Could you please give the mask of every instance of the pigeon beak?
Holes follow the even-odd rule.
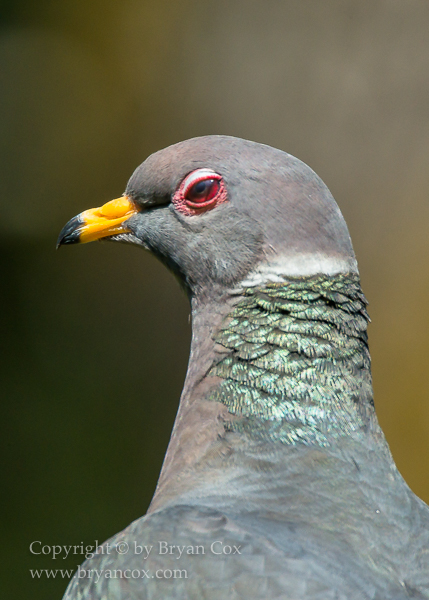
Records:
[[[125,221],[139,210],[129,197],[123,196],[97,208],[86,210],[70,220],[63,228],[60,233],[58,238],[56,247],[59,248],[61,245],[79,243],[85,243],[122,233],[129,231],[123,223]]]

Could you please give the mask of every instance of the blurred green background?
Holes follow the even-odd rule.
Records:
[[[84,558],[80,555],[67,560],[31,555],[28,545],[36,539],[48,545],[101,542],[144,513],[151,499],[169,437],[186,369],[190,336],[188,303],[172,276],[154,259],[137,248],[107,243],[54,250],[57,234],[67,220],[80,211],[119,196],[134,168],[150,153],[187,137],[217,133],[235,135],[280,147],[307,162],[329,185],[349,224],[372,317],[370,340],[377,411],[399,468],[415,492],[429,502],[428,302],[429,298],[429,3],[425,0],[219,0],[150,0],[17,0],[1,3],[0,82],[2,347],[1,374],[5,506],[2,527],[5,598],[61,598],[66,580],[31,580],[29,568],[73,568]]]

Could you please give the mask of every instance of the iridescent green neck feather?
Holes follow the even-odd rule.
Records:
[[[223,403],[235,417],[225,426],[231,430],[246,433],[253,438],[292,444],[297,443],[328,445],[340,436],[349,435],[368,429],[373,415],[372,390],[369,353],[366,332],[369,319],[366,309],[366,303],[357,274],[341,274],[334,276],[317,275],[312,277],[289,278],[283,283],[269,283],[262,287],[247,288],[230,314],[226,325],[216,336],[216,341],[230,351],[213,365],[209,374],[220,377],[222,381],[210,396],[211,400]]]

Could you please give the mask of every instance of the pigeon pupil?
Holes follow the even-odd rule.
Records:
[[[207,185],[210,182],[208,181],[200,181],[194,186],[193,193],[196,195],[200,195],[204,192],[206,191]]]
[[[219,184],[218,180],[214,179],[208,179],[197,182],[190,189],[186,195],[186,199],[187,199],[193,202],[197,202],[201,203],[209,201],[213,199],[216,195],[219,190]]]

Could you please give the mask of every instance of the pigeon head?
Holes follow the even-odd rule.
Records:
[[[99,208],[85,211],[67,223],[58,237],[58,245],[104,239],[134,243],[152,251],[177,275],[191,295],[203,294],[206,290],[232,288],[242,283],[250,285],[266,281],[278,281],[286,275],[300,276],[322,273],[329,274],[357,271],[355,258],[346,224],[334,199],[321,179],[305,164],[289,154],[265,145],[226,136],[205,136],[178,143],[151,155],[136,170],[129,181],[123,197],[110,202]]]

